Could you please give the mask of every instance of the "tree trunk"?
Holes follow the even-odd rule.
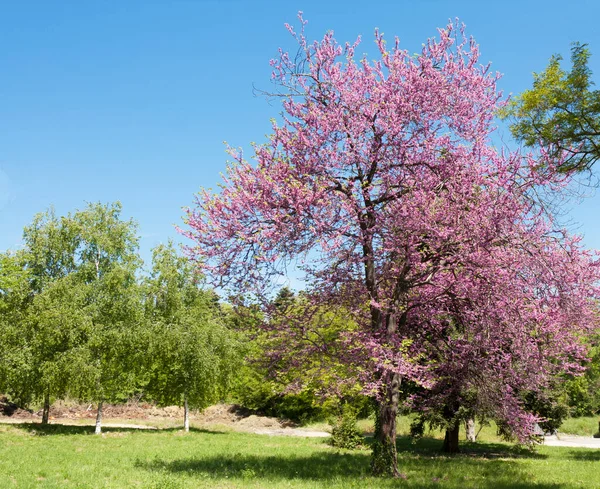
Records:
[[[460,422],[456,421],[453,425],[446,429],[446,432],[443,447],[443,452],[454,454],[459,452],[459,436]]]
[[[98,403],[98,407],[96,420],[95,427],[95,434],[99,435],[102,431],[101,430],[102,417],[103,401],[99,401]]]
[[[47,391],[44,396],[44,400],[42,418],[41,424],[45,425],[49,423],[49,418],[50,400],[50,396],[48,391]]]
[[[187,395],[184,394],[184,430],[185,432],[189,432],[189,411],[188,404]]]
[[[466,440],[470,442],[474,442],[476,441],[475,420],[472,418],[468,418],[465,423],[466,439]]]
[[[386,384],[387,390],[382,397],[377,406],[374,440],[371,464],[372,474],[378,476],[388,476],[399,477],[397,456],[396,439],[396,420],[398,412],[399,392],[401,378],[397,373],[389,373],[385,375],[389,378]]]

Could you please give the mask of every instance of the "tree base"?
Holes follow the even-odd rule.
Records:
[[[384,443],[378,440],[376,440],[373,445],[373,450],[371,462],[371,469],[372,475],[382,477],[400,477],[397,465],[397,453],[395,443]]]
[[[460,425],[457,421],[453,426],[447,429],[442,449],[443,452],[451,454],[455,454],[460,452],[459,445],[459,435]]]

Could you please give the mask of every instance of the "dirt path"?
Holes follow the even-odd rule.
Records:
[[[569,447],[595,448],[600,450],[600,439],[598,439],[591,437],[563,434],[548,436],[544,437],[544,445],[548,446]]]
[[[283,428],[279,429],[256,429],[251,431],[256,434],[261,434],[273,436],[292,436],[301,437],[322,438],[329,437],[332,435],[330,433],[322,431],[314,431],[302,429],[294,428]]]

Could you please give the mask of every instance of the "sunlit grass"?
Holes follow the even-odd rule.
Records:
[[[585,436],[592,436],[598,432],[600,418],[596,417],[581,417],[579,418],[567,418],[562,424],[559,429],[559,433],[571,434]]]
[[[414,443],[407,437],[399,437],[399,458],[403,479],[377,479],[369,476],[369,450],[338,451],[332,448],[322,439],[262,436],[235,432],[193,430],[187,435],[176,429],[151,430],[107,429],[103,436],[94,436],[92,427],[52,425],[44,428],[36,424],[0,425],[0,488],[151,488],[155,489],[212,488],[436,488],[458,489],[485,488],[557,489],[600,487],[600,472],[597,468],[600,457],[600,450],[542,447],[533,452],[496,441],[463,445],[463,453],[457,456],[445,456],[440,453],[441,439],[428,437]]]

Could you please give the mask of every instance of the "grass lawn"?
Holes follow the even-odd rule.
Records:
[[[597,416],[591,417],[569,418],[565,419],[559,429],[559,432],[584,436],[591,436],[598,433],[599,424],[598,426],[599,419]]]
[[[404,478],[394,480],[378,479],[369,476],[369,450],[338,451],[329,447],[323,439],[262,436],[242,433],[194,430],[187,435],[175,429],[154,430],[108,429],[103,436],[92,435],[93,427],[51,425],[44,429],[38,424],[0,425],[0,488],[144,488],[167,489],[192,488],[435,488],[513,488],[530,489],[587,488],[600,487],[600,450],[540,447],[534,452],[516,449],[507,444],[487,441],[464,445],[464,454],[451,457],[439,453],[440,439],[425,438],[414,444],[404,436],[398,440],[400,463]]]

